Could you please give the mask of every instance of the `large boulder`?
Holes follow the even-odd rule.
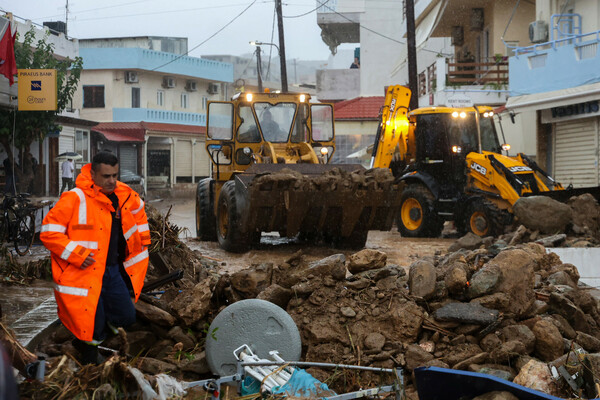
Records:
[[[593,195],[587,193],[579,196],[573,197],[569,200],[568,205],[572,208],[573,224],[573,230],[577,233],[589,233],[598,238],[600,235],[600,209],[596,200]]]
[[[472,297],[477,297],[477,295],[492,294],[490,292],[507,294],[510,300],[506,306],[502,308],[498,308],[499,311],[511,313],[521,317],[532,305],[535,300],[534,288],[535,282],[534,266],[536,265],[535,258],[527,251],[520,249],[510,249],[502,252],[483,266],[471,279],[471,289],[468,294]],[[480,289],[475,292],[474,288],[478,287],[479,276],[489,275],[489,281],[486,285],[482,285],[487,289]]]
[[[448,251],[450,253],[457,251],[461,249],[472,250],[479,248],[483,243],[483,239],[479,236],[471,232],[469,232],[449,246]]]
[[[558,328],[553,324],[551,320],[543,319],[535,323],[533,329],[533,333],[535,336],[535,353],[541,360],[548,361],[552,361],[563,355],[563,338]]]
[[[514,215],[518,218],[519,222],[529,229],[534,231],[537,230],[543,233],[549,233],[564,232],[567,225],[571,223],[573,219],[571,207],[548,197],[542,196],[533,196],[529,197],[521,197],[513,206]]]

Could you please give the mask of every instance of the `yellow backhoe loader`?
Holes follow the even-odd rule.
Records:
[[[310,95],[283,93],[239,93],[228,102],[210,102],[208,108],[206,149],[212,161],[212,176],[198,182],[196,200],[196,220],[197,236],[202,240],[218,240],[220,246],[228,251],[243,252],[259,242],[262,232],[278,232],[281,236],[325,239],[338,247],[360,248],[364,246],[369,230],[390,230],[399,207],[401,185],[396,183],[389,169],[366,170],[360,165],[328,164],[335,150],[333,118],[333,107],[328,104],[310,104]]]
[[[445,221],[453,221],[458,231],[462,233],[470,231],[480,236],[501,234],[505,225],[512,223],[512,206],[522,196],[547,195],[564,201],[570,197],[590,190],[566,190],[523,153],[511,158],[501,153],[510,147],[499,142],[495,127],[492,108],[479,106],[465,108],[431,107],[420,108],[407,112],[411,93],[408,88],[396,85],[388,87],[372,154],[371,167],[390,168],[398,180],[407,184],[402,193],[400,210],[397,220],[398,229],[404,237],[438,237]]]

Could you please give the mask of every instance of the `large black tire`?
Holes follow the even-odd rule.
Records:
[[[439,237],[443,227],[443,220],[439,218],[434,208],[435,199],[432,193],[424,186],[420,184],[410,184],[404,190],[401,196],[401,202],[400,211],[397,220],[398,229],[403,237]]]
[[[460,224],[466,232],[471,232],[481,237],[492,236],[496,236],[503,233],[504,227],[504,217],[503,212],[492,203],[482,198],[477,198],[469,203],[463,222]]]
[[[228,181],[223,186],[219,196],[217,210],[217,236],[220,247],[231,252],[240,253],[248,251],[250,243],[250,236],[242,226],[238,212],[238,200],[235,195],[235,181]]]
[[[216,218],[214,212],[214,192],[212,186],[213,179],[207,178],[200,181],[197,186],[196,203],[196,231],[198,239],[205,241],[217,241],[216,222]]]

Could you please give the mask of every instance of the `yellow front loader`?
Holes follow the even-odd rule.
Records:
[[[309,94],[275,93],[239,93],[228,102],[209,102],[206,147],[212,162],[212,176],[197,183],[196,218],[197,236],[202,240],[217,240],[223,249],[234,252],[242,252],[259,243],[262,232],[278,232],[280,236],[324,240],[337,247],[364,248],[369,230],[390,230],[399,206],[400,189],[389,170],[366,170],[361,165],[329,164],[335,149],[333,115],[333,107],[329,104],[311,103]]]

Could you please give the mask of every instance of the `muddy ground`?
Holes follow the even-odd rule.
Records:
[[[349,250],[340,250],[322,246],[311,246],[292,240],[279,238],[278,233],[263,234],[260,247],[243,254],[228,253],[220,248],[216,242],[202,242],[195,239],[195,216],[194,211],[195,203],[194,199],[164,199],[150,200],[148,203],[165,215],[171,210],[169,214],[169,220],[175,225],[184,229],[179,237],[193,250],[198,250],[203,256],[212,258],[220,262],[220,271],[227,273],[231,273],[247,267],[252,264],[258,264],[266,262],[281,263],[300,249],[308,261],[318,260],[333,254],[342,253],[348,255],[356,252]],[[450,245],[455,241],[457,236],[450,225],[445,232],[451,238],[402,238],[395,227],[390,231],[370,231],[367,239],[366,248],[378,250],[384,252],[388,255],[388,263],[407,267],[415,260],[425,256],[431,256],[445,252]]]

